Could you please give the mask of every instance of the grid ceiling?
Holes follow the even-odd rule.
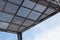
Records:
[[[51,3],[44,0],[40,1],[42,0],[0,0],[0,29],[1,31],[12,32],[12,33],[15,32],[15,33],[18,32],[22,32],[37,24],[42,21],[39,21],[47,17],[52,14],[52,13],[56,11],[56,10],[59,6]]]

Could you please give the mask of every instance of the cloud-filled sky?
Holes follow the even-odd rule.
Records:
[[[30,29],[26,31],[22,34],[23,38],[23,40],[60,40],[60,13],[59,13],[54,16],[46,20],[41,23],[38,24]],[[9,33],[0,32],[0,40],[17,40],[17,35],[15,33],[14,35]]]
[[[36,34],[34,40],[60,40],[60,25],[59,26],[57,25],[53,30],[49,30],[47,32],[42,32],[41,34]],[[57,26],[58,26],[58,27]]]
[[[55,16],[53,16],[50,18],[41,23],[40,23],[32,28],[23,33],[23,40],[30,40],[28,39],[33,40],[60,40],[60,13],[56,14]]]

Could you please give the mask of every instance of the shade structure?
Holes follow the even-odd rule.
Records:
[[[59,11],[60,6],[57,4],[51,2],[47,0],[0,0],[0,31],[11,32],[12,33],[23,32],[31,28],[32,27],[33,27],[39,23],[54,15],[55,14],[57,14],[60,10]]]

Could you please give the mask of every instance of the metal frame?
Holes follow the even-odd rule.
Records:
[[[10,22],[8,22],[0,20],[0,22],[10,23],[9,24],[9,25],[7,28],[7,29],[4,29],[0,28],[0,31],[7,32],[16,33],[18,37],[18,40],[22,40],[22,31],[23,32],[29,29],[39,23],[43,21],[56,14],[59,12],[60,12],[60,6],[54,4],[45,0],[41,0],[43,1],[39,0],[36,0],[38,1],[34,3],[36,3],[32,9],[27,7],[23,6],[22,5],[23,4],[25,0],[22,1],[21,5],[19,5],[14,3],[7,0],[2,0],[6,2],[2,11],[0,9],[0,12],[3,12],[7,14],[14,15],[14,16]],[[10,24],[14,24],[20,26],[23,26],[23,24],[26,20],[30,20],[35,22],[31,25],[27,27],[26,26],[23,27],[26,27],[23,31],[22,29],[21,32],[18,32],[20,28],[21,27],[19,27],[17,31],[9,30],[8,31],[9,26],[10,26]],[[19,7],[17,10],[15,14],[10,13],[5,11],[4,10],[6,6],[7,2],[11,3],[15,5],[18,5]],[[29,14],[28,13],[27,17],[24,17],[16,15],[19,10],[22,6],[23,7],[27,9],[31,10]],[[47,8],[42,12],[40,12],[38,11],[33,9],[35,8],[37,4],[39,4],[40,1],[43,2],[48,3],[46,4]],[[37,20],[35,20],[27,18],[31,13],[33,11],[40,13],[42,14],[37,18]],[[24,18],[24,20],[21,25],[13,23],[11,22],[14,20],[15,16],[18,17]],[[50,15],[46,14],[45,14],[46,10],[50,7],[56,10],[54,11],[56,12],[51,13]],[[40,19],[43,14],[46,15],[48,16],[44,17],[46,18]],[[44,4],[45,3],[41,4],[44,5]],[[33,1],[34,0],[32,0],[32,1]],[[55,8],[55,6],[56,6],[56,7]]]
[[[53,4],[54,5],[56,4],[50,3],[52,2],[48,2],[44,0],[42,1],[45,2],[49,3],[50,4],[46,6],[48,7],[42,12],[38,12],[40,11],[34,10],[34,9],[39,2],[40,1],[42,0],[37,0],[37,1],[33,8],[32,9],[27,7],[23,6],[22,5],[23,4],[25,0],[22,1],[21,5],[19,5],[11,2],[7,0],[2,0],[6,2],[4,7],[2,11],[0,10],[0,12],[3,12],[7,14],[14,15],[14,16],[10,22],[8,22],[0,20],[2,22],[9,23],[9,25],[7,28],[6,32],[11,31],[12,31],[14,30],[8,30],[9,26],[10,26],[10,24],[14,24],[16,23],[12,23],[12,22],[15,17],[15,16],[20,17],[25,19],[21,25],[17,24],[15,25],[23,26],[23,24],[25,21],[26,20],[30,20],[36,22],[28,27],[24,26],[25,27],[27,28],[22,31],[22,32],[27,29],[28,29],[33,26],[37,24],[50,17],[54,15],[54,14],[58,14],[56,12],[54,13],[49,14],[51,15],[45,14],[45,12],[49,7],[53,7],[54,8],[54,7],[55,6],[50,6]],[[15,5],[18,5],[19,7],[16,12],[17,13],[13,14],[8,12],[3,11],[5,9],[7,2],[11,3]],[[29,14],[28,13],[27,17],[24,17],[16,15],[20,8],[21,7],[25,7],[23,8],[30,9],[31,10]],[[42,14],[38,17],[38,19],[36,20],[35,20],[27,18],[31,13],[32,11],[35,11]],[[48,16],[40,20],[39,19],[40,18],[44,13],[44,15],[48,15]],[[20,26],[17,31],[14,31],[14,32],[18,33],[17,32],[20,28]],[[58,8],[60,7],[60,6],[56,5],[57,6],[58,7],[57,8],[56,7],[55,9],[58,10],[56,9]],[[0,27],[0,30],[4,30],[6,29],[1,29]]]

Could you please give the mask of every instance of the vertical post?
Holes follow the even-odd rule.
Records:
[[[17,33],[18,39],[18,40],[22,40],[22,33],[20,32],[21,33]]]

